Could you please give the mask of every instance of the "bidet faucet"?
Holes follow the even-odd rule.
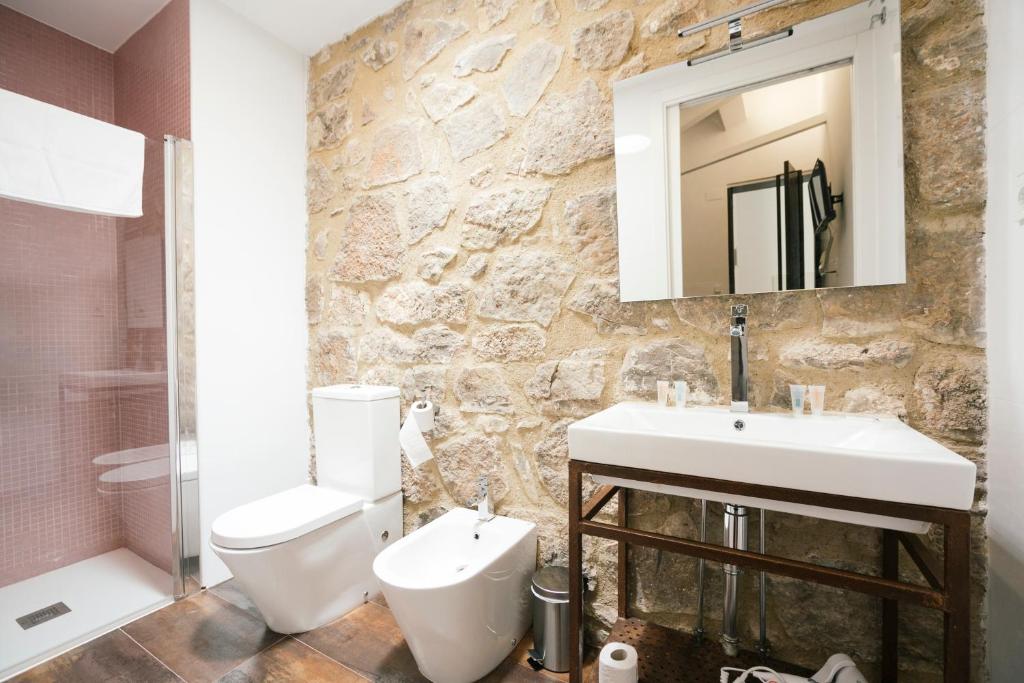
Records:
[[[490,498],[488,480],[486,476],[482,476],[478,478],[479,493],[477,501],[478,515],[478,520],[482,522],[487,522],[495,517],[492,507]]]
[[[748,376],[747,305],[743,304],[732,305],[731,312],[731,324],[730,328],[732,369],[731,378],[732,391],[731,412],[749,412],[748,391]]]

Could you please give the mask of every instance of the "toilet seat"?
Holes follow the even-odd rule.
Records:
[[[212,525],[210,542],[221,547],[231,549],[250,549],[270,546],[294,539],[363,509],[363,500],[357,496],[309,484],[305,484],[272,495],[235,508],[217,518]]]

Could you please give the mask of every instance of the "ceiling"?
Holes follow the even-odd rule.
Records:
[[[225,5],[299,52],[309,56],[399,4],[401,0],[244,0],[219,0]],[[113,52],[160,10],[170,0],[0,0],[1,4],[102,49]]]
[[[220,0],[226,5],[301,53],[311,56],[325,46],[338,40],[399,4],[403,0],[290,0],[286,2],[279,0]]]
[[[1,4],[108,52],[114,52],[132,35],[164,7],[169,0],[0,0]]]

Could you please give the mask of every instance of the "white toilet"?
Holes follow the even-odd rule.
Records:
[[[313,413],[318,485],[303,485],[248,503],[222,514],[212,525],[211,546],[264,617],[269,627],[280,633],[297,633],[317,628],[343,615],[380,590],[371,568],[375,555],[402,535],[402,507],[399,440],[399,388],[385,386],[337,385],[313,390]]]

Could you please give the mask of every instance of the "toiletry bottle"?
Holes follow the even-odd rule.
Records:
[[[820,416],[823,414],[825,399],[825,385],[812,385],[807,388],[807,400],[810,406],[812,416]]]
[[[806,390],[806,386],[798,384],[790,384],[791,402],[793,417],[801,417],[804,413],[804,406]]]
[[[688,384],[682,380],[677,380],[674,382],[675,396],[675,407],[678,409],[683,409],[686,407],[688,399]]]
[[[669,389],[669,382],[666,380],[657,380],[657,395],[658,405],[664,407],[668,405]]]

